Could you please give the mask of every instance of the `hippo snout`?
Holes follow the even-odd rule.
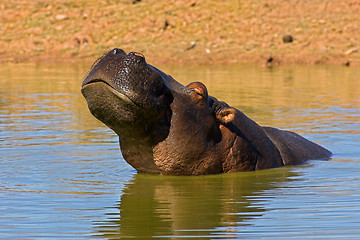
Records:
[[[123,86],[131,84],[131,80],[135,84],[140,81],[146,79],[151,73],[150,69],[146,63],[145,58],[141,53],[131,52],[127,55],[124,50],[115,48],[102,57],[97,60],[94,64],[88,75],[83,82],[82,87],[89,83],[97,81],[102,81],[108,84],[116,89],[129,88],[129,86]]]
[[[93,66],[88,75],[84,80],[82,84],[83,88],[92,83],[101,82],[109,86],[114,90],[132,100],[135,104],[142,105],[151,105],[158,104],[157,98],[163,94],[166,90],[166,86],[162,77],[162,76],[157,69],[146,63],[144,55],[137,52],[131,52],[127,54],[123,49],[115,48],[99,59]]]

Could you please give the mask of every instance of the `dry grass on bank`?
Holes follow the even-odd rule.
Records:
[[[250,1],[232,0],[176,0],[168,1],[146,0],[139,1],[125,0],[92,1],[78,0],[56,0],[52,1],[40,0],[1,0],[0,5],[0,61],[92,61],[105,51],[118,46],[126,51],[136,51],[144,53],[148,62],[155,64],[163,63],[180,64],[210,64],[246,62],[263,64],[268,63],[334,64],[360,65],[360,0],[314,0],[310,1],[288,0],[254,0]],[[282,37],[287,34],[293,36],[293,42],[284,43]]]

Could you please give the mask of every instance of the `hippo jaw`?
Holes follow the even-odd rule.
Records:
[[[132,138],[141,135],[141,137],[148,135],[150,130],[151,126],[158,126],[159,122],[163,123],[169,120],[169,116],[163,116],[171,114],[168,106],[171,101],[171,96],[158,70],[147,64],[143,55],[138,53],[133,52],[126,54],[122,49],[113,49],[99,60],[93,67],[88,75],[83,82],[81,91],[87,101],[89,109],[93,115],[113,130],[120,136]]]

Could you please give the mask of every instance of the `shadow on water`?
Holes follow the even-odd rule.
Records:
[[[263,206],[267,200],[271,198],[266,192],[276,188],[283,182],[291,181],[297,174],[285,168],[255,172],[228,174],[212,176],[188,177],[153,176],[149,175],[137,174],[126,186],[119,201],[112,212],[107,214],[107,221],[95,223],[97,235],[107,239],[130,238],[146,239],[157,237],[191,238],[196,237],[209,238],[236,238],[241,230],[241,226],[249,225],[251,219],[261,217],[266,210]]]

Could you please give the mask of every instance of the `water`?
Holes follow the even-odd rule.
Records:
[[[360,123],[360,68],[311,66],[290,66],[270,69],[246,66],[178,67],[166,66],[161,68],[184,84],[194,81],[202,81],[207,85],[210,94],[238,108],[260,124],[293,130],[331,150],[335,154],[330,161],[311,161],[303,165],[254,172],[194,177],[155,176],[138,174],[122,160],[116,135],[91,116],[80,92],[81,81],[87,72],[89,65],[1,64],[0,72],[0,239],[106,239],[147,238],[236,239],[360,239]]]

